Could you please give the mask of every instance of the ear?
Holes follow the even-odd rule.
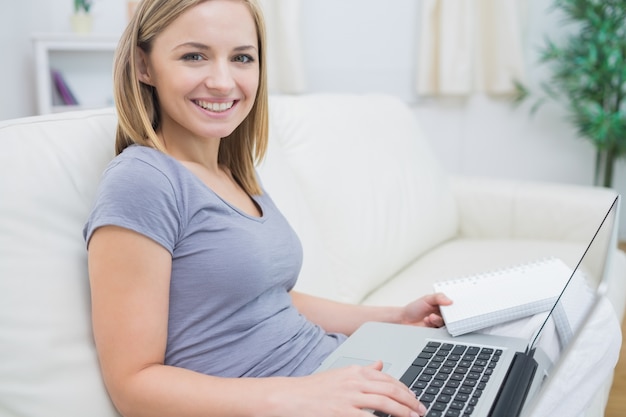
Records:
[[[139,81],[145,84],[149,85],[153,85],[152,78],[150,74],[150,70],[148,56],[141,48],[137,47],[136,50],[137,63],[136,70],[136,75]]]

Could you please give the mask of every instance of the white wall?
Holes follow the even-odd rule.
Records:
[[[417,48],[417,25],[419,2],[414,0],[302,0],[304,56],[310,90],[315,91],[370,92],[384,92],[393,94],[413,103],[416,99],[413,86],[415,75]]]
[[[0,4],[0,51],[1,55],[0,76],[2,88],[0,95],[0,120],[36,114],[36,105],[31,34],[42,32],[70,32],[69,17],[73,9],[73,0],[27,0],[13,1],[3,0]],[[101,33],[121,33],[126,22],[126,0],[95,0],[93,10],[95,16],[94,31]]]
[[[465,100],[419,100],[413,92],[417,41],[418,0],[302,0],[303,52],[310,91],[383,92],[394,94],[411,103],[424,129],[432,139],[432,146],[447,168],[454,173],[582,184],[592,183],[594,150],[585,140],[577,138],[573,130],[566,122],[562,109],[553,103],[545,106],[531,119],[527,108],[515,109],[507,102],[477,95]],[[18,2],[3,1],[0,7],[0,40],[2,92],[0,96],[0,120],[35,114],[35,98],[31,37],[32,32],[67,32],[73,0],[23,0]],[[559,25],[556,16],[545,12],[553,0],[528,0],[529,16],[526,37],[526,51],[529,79],[536,83],[542,78],[542,70],[535,65],[536,50],[546,32],[558,36]],[[95,0],[95,32],[120,34],[126,22],[126,0]],[[614,185],[623,195],[626,191],[626,162],[620,161]],[[626,240],[626,210],[622,210],[620,236]]]

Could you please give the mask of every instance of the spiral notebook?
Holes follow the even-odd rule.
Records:
[[[448,331],[453,337],[550,310],[571,275],[572,271],[563,261],[557,258],[549,258],[534,262],[514,266],[510,268],[438,282],[434,284],[435,291],[444,293],[454,301],[452,305],[440,307]]]

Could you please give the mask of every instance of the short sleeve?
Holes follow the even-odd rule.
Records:
[[[172,253],[178,239],[181,219],[178,201],[174,187],[170,178],[162,170],[143,160],[134,158],[114,160],[104,172],[97,194],[93,209],[84,228],[83,233],[87,246],[95,230],[103,226],[117,226],[132,230],[145,236],[155,241]]]

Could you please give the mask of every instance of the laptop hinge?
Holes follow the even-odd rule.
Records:
[[[528,353],[516,352],[503,383],[500,387],[499,391],[488,415],[490,417],[518,417],[530,388],[538,365],[532,354],[534,350]]]

